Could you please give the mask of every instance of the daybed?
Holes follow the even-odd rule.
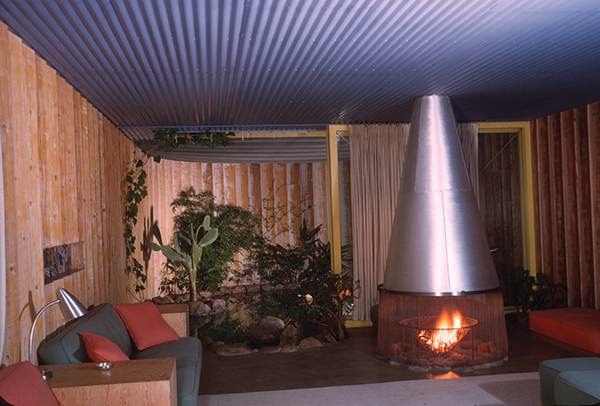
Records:
[[[572,307],[568,308],[555,309],[532,311],[529,316],[529,324],[530,328],[533,332],[573,347],[584,351],[583,355],[600,355],[600,311],[588,308]]]
[[[554,405],[594,405],[600,403],[600,358],[594,357],[581,357],[579,358],[566,358],[543,361],[540,366],[539,374],[540,378],[541,399],[543,406]]]
[[[112,342],[130,359],[143,359],[175,357],[176,361],[177,396],[179,406],[196,406],[199,387],[202,358],[202,348],[201,341],[194,337],[184,337],[155,345],[140,350],[139,337],[132,337],[129,332],[130,324],[125,324],[119,314],[111,304],[103,304],[93,309],[85,315],[75,320],[53,337],[43,343],[38,350],[39,364],[60,364],[92,362],[87,352],[82,333],[90,333],[104,337]],[[145,323],[149,318],[144,315],[138,319],[144,329],[148,327]],[[148,338],[149,333],[144,335],[142,339]]]

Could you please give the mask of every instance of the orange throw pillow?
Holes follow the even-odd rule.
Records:
[[[82,334],[85,347],[88,355],[91,360],[95,362],[109,362],[129,360],[129,358],[115,343],[104,337],[93,333],[83,332]]]
[[[37,367],[27,361],[24,361],[7,367],[0,370],[0,395],[8,404],[15,405],[55,406],[59,406],[58,402],[47,382],[43,379],[41,374]]]
[[[113,305],[113,307],[118,313],[124,322],[138,349],[142,350],[159,344],[180,339],[176,334],[162,317],[156,305],[153,302],[147,301],[141,303]]]

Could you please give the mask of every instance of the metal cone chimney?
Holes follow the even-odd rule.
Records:
[[[458,295],[493,290],[500,287],[476,199],[468,177],[449,97],[434,95],[415,99],[401,187],[398,197],[383,285],[385,290],[422,295]]]

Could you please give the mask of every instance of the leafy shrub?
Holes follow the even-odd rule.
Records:
[[[295,246],[274,244],[264,237],[258,240],[252,253],[252,271],[257,272],[263,280],[275,285],[280,284],[295,284],[294,288],[261,297],[260,301],[248,304],[254,313],[253,319],[257,320],[266,315],[278,316],[287,323],[295,324],[299,323],[308,328],[320,326],[330,331],[335,338],[343,339],[346,335],[343,325],[344,311],[344,303],[349,297],[343,293],[351,290],[352,282],[345,272],[341,274],[334,273],[331,267],[331,243],[323,243],[318,237],[321,225],[309,231],[304,221],[300,231],[299,244]]]
[[[248,252],[257,238],[257,232],[260,222],[260,218],[248,210],[232,204],[216,204],[214,195],[209,191],[198,193],[191,187],[181,191],[171,205],[175,214],[174,219],[174,232],[189,238],[189,231],[192,227],[196,230],[202,223],[206,215],[212,216],[211,225],[219,230],[219,238],[211,245],[204,248],[201,262],[198,267],[197,282],[197,290],[215,290],[219,288],[227,276],[236,272],[236,265],[235,254]],[[172,291],[183,288],[186,279],[185,273],[178,269],[173,269],[162,282],[162,291]]]
[[[229,310],[226,310],[225,317],[222,322],[217,325],[210,323],[198,329],[197,337],[211,337],[215,341],[221,341],[227,344],[236,343],[240,342],[245,343],[249,342],[247,335],[247,329],[245,325],[238,320],[233,318]]]

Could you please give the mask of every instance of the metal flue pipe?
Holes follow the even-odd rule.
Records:
[[[457,295],[487,291],[500,288],[476,199],[468,177],[450,101],[446,96],[433,95],[415,99],[403,173],[403,178],[395,214],[383,286],[385,290],[422,295]]]

